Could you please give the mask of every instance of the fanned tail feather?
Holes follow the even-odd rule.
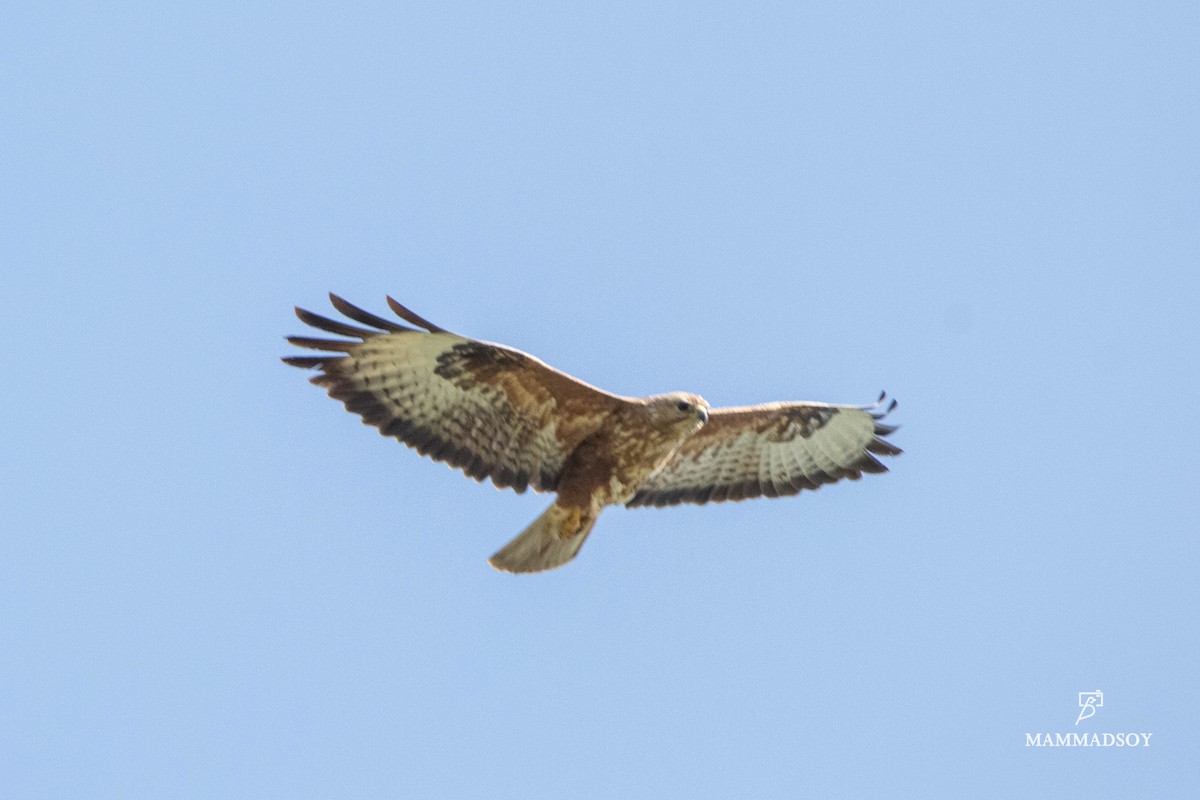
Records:
[[[551,506],[521,533],[490,558],[489,563],[498,570],[514,573],[528,573],[545,571],[561,566],[572,560],[583,545],[595,522],[595,515],[589,515],[576,508],[565,507],[556,503]]]

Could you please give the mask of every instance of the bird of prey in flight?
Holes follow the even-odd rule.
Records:
[[[679,392],[641,398],[623,397],[588,384],[516,349],[451,333],[427,321],[389,297],[387,303],[403,323],[379,317],[331,294],[331,302],[353,325],[297,308],[297,316],[310,326],[343,339],[288,336],[290,343],[320,353],[282,358],[289,365],[320,370],[311,380],[383,433],[480,481],[490,479],[497,487],[557,493],[554,503],[520,534],[491,557],[491,566],[514,573],[537,572],[561,566],[574,558],[606,505],[666,506],[792,495],[843,479],[888,471],[875,456],[894,456],[903,452],[884,438],[896,429],[881,420],[896,407],[895,401],[862,406],[804,402],[780,402],[742,407],[712,408],[698,395]]]

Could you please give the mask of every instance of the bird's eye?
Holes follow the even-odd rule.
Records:
[[[685,412],[691,410],[691,405],[686,401],[678,401],[677,407],[680,411]]]

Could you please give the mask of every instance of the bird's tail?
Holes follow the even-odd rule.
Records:
[[[555,502],[528,527],[489,559],[489,563],[496,569],[514,573],[540,572],[558,567],[572,560],[581,548],[595,522],[597,514],[575,507],[564,507]]]

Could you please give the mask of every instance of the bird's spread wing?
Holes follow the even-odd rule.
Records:
[[[388,298],[392,311],[416,329],[373,315],[331,294],[333,307],[365,328],[340,322],[297,308],[297,316],[308,325],[354,341],[289,336],[291,343],[323,354],[283,358],[289,365],[322,370],[312,381],[372,426],[437,460],[444,461],[478,480],[489,478],[499,487],[554,491],[566,458],[584,438],[601,426],[608,415],[626,401],[554,369],[530,355],[504,346],[469,339],[443,330]]]
[[[899,455],[902,451],[882,438],[896,429],[879,421],[896,406],[883,407],[883,396],[874,406],[845,406],[811,403],[777,403],[750,407],[713,409],[708,423],[680,447],[664,467],[644,483],[628,506],[660,506],[791,495],[845,478],[858,479],[863,472],[886,472],[886,468],[871,454]]]

